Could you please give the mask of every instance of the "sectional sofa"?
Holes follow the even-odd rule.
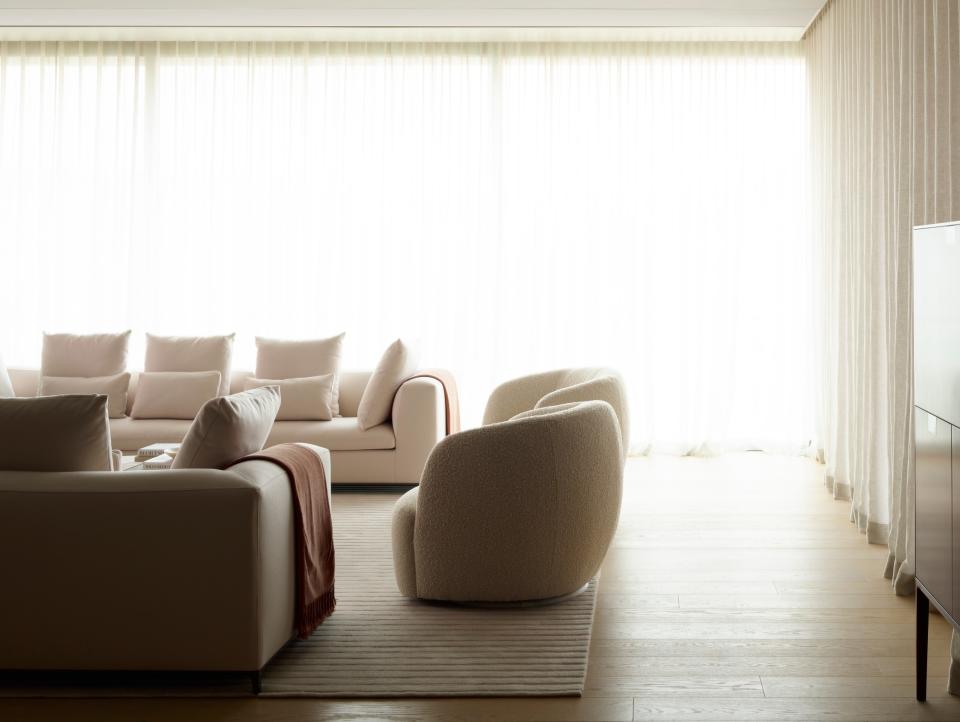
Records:
[[[446,417],[443,386],[432,378],[414,378],[403,383],[398,390],[393,402],[391,418],[384,423],[363,431],[356,418],[361,397],[371,375],[370,371],[345,371],[340,376],[340,415],[329,421],[276,421],[266,445],[288,442],[303,442],[330,449],[333,483],[382,484],[417,484],[427,459],[434,446],[445,436]],[[110,420],[113,448],[132,453],[142,447],[155,442],[180,442],[193,421],[181,419],[135,419],[128,416]],[[41,373],[35,369],[9,369],[16,396],[35,396],[38,388]],[[236,371],[231,374],[230,392],[243,392],[245,380],[253,376],[252,372]],[[137,373],[132,373],[127,403],[128,415],[136,396]]]

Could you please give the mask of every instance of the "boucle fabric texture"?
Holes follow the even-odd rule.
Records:
[[[622,377],[616,370],[602,367],[560,369],[531,375],[507,381],[496,388],[489,398],[484,415],[483,424],[504,421],[530,409],[576,401],[599,400],[605,401],[613,407],[619,422],[623,448],[624,460],[629,450],[630,428],[626,386]]]
[[[409,597],[464,602],[512,602],[553,598],[573,593],[583,587],[598,571],[617,527],[622,493],[623,466],[619,425],[612,406],[602,401],[590,401],[534,410],[513,419],[448,436],[436,446],[428,461],[419,487],[405,494],[395,507],[392,529],[396,578],[401,592]]]

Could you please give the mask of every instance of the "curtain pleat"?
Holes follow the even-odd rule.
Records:
[[[831,0],[803,39],[809,86],[813,180],[813,231],[816,261],[820,406],[817,414],[829,487],[836,497],[851,499],[851,518],[872,542],[888,544],[890,552],[885,572],[898,594],[912,594],[915,564],[914,541],[912,367],[912,227],[917,225],[958,220],[960,205],[960,17],[958,0]],[[955,636],[950,690],[960,694],[960,647]]]

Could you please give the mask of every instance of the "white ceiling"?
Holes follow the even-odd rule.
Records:
[[[505,30],[519,36],[534,29],[550,35],[587,36],[663,37],[667,39],[737,38],[764,39],[797,39],[822,6],[823,0],[579,0],[35,0],[0,0],[0,34],[9,38],[17,28],[42,35],[68,28],[102,28],[153,29],[154,37],[160,28],[284,28],[289,32],[342,28],[397,29],[464,29],[459,32]]]

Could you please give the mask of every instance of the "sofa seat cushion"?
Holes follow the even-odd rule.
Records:
[[[192,424],[192,420],[166,419],[135,419],[126,417],[110,420],[111,436],[113,448],[125,451],[134,452],[152,443],[181,442]]]
[[[276,421],[267,441],[267,446],[290,442],[305,442],[326,448],[332,451],[368,450],[394,449],[396,445],[395,435],[391,424],[382,424],[366,430],[361,429],[357,417],[336,417],[329,421]]]

